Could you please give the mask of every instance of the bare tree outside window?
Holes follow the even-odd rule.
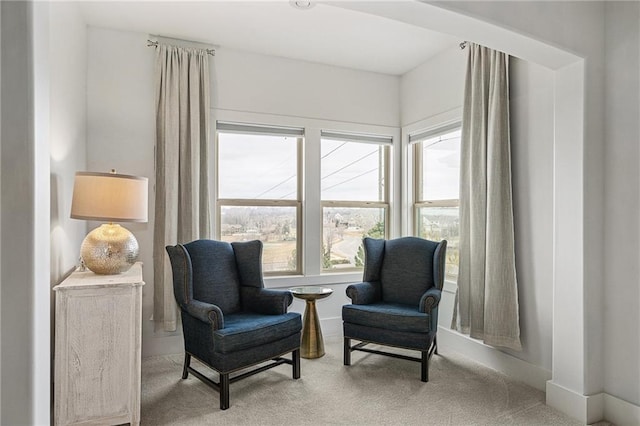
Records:
[[[459,260],[459,203],[460,143],[461,131],[459,127],[454,129],[448,127],[446,131],[438,134],[437,130],[428,137],[420,140],[414,145],[415,174],[415,235],[434,241],[447,240],[446,279],[457,280]]]
[[[387,184],[390,138],[388,144],[374,143],[362,136],[360,141],[351,140],[348,135],[327,137],[323,134],[321,153],[321,192],[323,215],[322,269],[326,272],[359,269],[363,268],[362,238],[373,235],[379,238],[385,238],[388,219],[388,191]]]
[[[298,135],[278,134],[281,129],[253,127],[249,125],[227,125],[217,136],[217,176],[218,238],[227,242],[257,240],[263,241],[263,271],[268,275],[301,274],[300,244],[301,206],[299,163],[302,141],[302,129],[297,129]],[[287,128],[287,133],[296,133]]]

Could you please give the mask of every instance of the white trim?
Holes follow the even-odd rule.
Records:
[[[344,141],[362,143],[367,143],[379,145],[393,145],[393,140],[392,136],[385,136],[371,135],[359,134],[343,132],[336,132],[329,130],[321,130],[321,139],[327,139],[337,141]]]
[[[416,134],[444,126],[451,125],[457,123],[461,123],[462,117],[462,106],[459,106],[450,110],[430,116],[415,122],[402,126],[402,134],[407,137],[407,143],[409,135]]]
[[[445,292],[455,295],[457,291],[457,283],[452,281],[448,280],[445,279],[442,291]]]
[[[455,121],[449,123],[436,126],[413,133],[409,134],[409,144],[417,143],[440,136],[445,134],[450,133],[456,130],[461,129],[462,125],[461,121]]]
[[[470,359],[498,371],[537,389],[545,391],[545,385],[551,377],[551,371],[545,369],[514,357],[482,342],[468,337],[448,328],[439,325],[438,330],[438,344],[439,352],[445,355],[449,351],[457,352]]]
[[[51,393],[48,380],[51,375],[52,369],[50,353],[51,349],[51,329],[50,325],[51,313],[50,275],[51,267],[50,244],[51,240],[50,165],[51,161],[49,145],[50,129],[50,77],[49,56],[50,30],[49,26],[50,12],[49,4],[42,2],[34,2],[31,8],[31,34],[26,37],[31,37],[32,49],[30,85],[32,84],[29,103],[32,109],[30,118],[33,131],[31,152],[33,164],[33,190],[32,199],[33,231],[31,247],[33,258],[38,261],[32,262],[32,284],[31,298],[32,302],[31,329],[30,363],[33,367],[31,381],[31,421],[35,424],[47,424],[50,420]]]
[[[314,280],[309,277],[319,278],[322,270],[321,257],[322,244],[318,238],[322,238],[322,208],[309,208],[309,206],[321,206],[321,164],[319,160],[321,156],[321,129],[317,127],[306,127],[305,132],[305,140],[303,150],[304,160],[303,171],[303,183],[304,187],[303,198],[303,229],[302,234],[303,250],[302,257],[304,277],[300,277],[299,284],[294,284],[288,276],[284,281],[287,286],[296,285],[313,285]],[[276,285],[284,280],[277,278],[273,278],[267,283]],[[318,284],[325,284],[330,282],[321,282]],[[317,237],[309,238],[310,234]]]
[[[222,133],[249,134],[283,136],[287,136],[304,137],[304,128],[275,126],[256,125],[248,123],[240,123],[221,121],[220,120],[215,122],[215,127],[217,131]]]
[[[555,72],[554,115],[554,159],[553,242],[553,299],[552,354],[553,382],[580,395],[587,393],[588,370],[587,363],[588,326],[585,301],[590,290],[585,272],[585,265],[588,260],[585,256],[585,206],[584,202],[585,142],[585,60],[580,60]]]
[[[400,229],[401,235],[415,235],[414,192],[414,175],[415,171],[410,139],[410,135],[444,126],[448,126],[462,121],[462,106],[460,106],[402,126],[401,130],[400,149],[395,151],[400,154],[398,161],[402,173],[400,177],[402,185],[400,189],[402,193],[398,194],[401,208],[400,215],[405,220],[401,222]]]
[[[604,393],[604,419],[618,426],[636,425],[640,425],[640,406],[628,402],[611,395]]]
[[[362,271],[356,271],[358,272],[346,273],[326,273],[319,275],[299,276],[301,275],[273,277],[265,277],[264,280],[266,288],[286,288],[303,285],[323,285],[356,283],[362,281]]]
[[[546,404],[586,424],[591,424],[602,420],[603,416],[605,400],[604,398],[605,394],[601,393],[589,396],[583,395],[575,392],[549,380],[546,384]]]
[[[306,128],[329,129],[335,132],[374,134],[380,136],[391,136],[394,140],[400,137],[400,128],[398,127],[376,125],[364,123],[349,122],[283,115],[231,110],[225,109],[212,108],[212,112],[216,121],[249,123],[283,127],[281,126]]]
[[[215,134],[215,122],[236,123],[250,123],[257,126],[284,128],[297,128],[304,129],[305,137],[302,149],[303,172],[301,176],[303,181],[302,212],[302,274],[283,277],[265,277],[265,285],[269,288],[290,287],[296,285],[320,285],[359,282],[362,278],[362,271],[351,273],[321,272],[319,239],[322,235],[322,206],[320,198],[320,158],[321,131],[330,129],[331,133],[341,133],[347,135],[375,135],[379,137],[388,137],[392,144],[387,172],[390,191],[388,198],[388,220],[389,238],[397,237],[401,225],[400,214],[393,211],[399,205],[396,201],[400,199],[397,175],[399,169],[393,166],[396,162],[394,152],[399,152],[401,129],[397,127],[368,124],[274,114],[211,108],[212,130]],[[213,194],[212,200],[217,200],[217,173],[212,172],[210,177]],[[213,228],[218,228],[217,205],[212,216]],[[215,151],[218,147],[215,142],[212,156],[215,164]]]

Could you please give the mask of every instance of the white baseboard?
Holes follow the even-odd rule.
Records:
[[[547,385],[546,403],[564,413],[579,420],[586,424],[592,424],[604,420],[612,423],[618,426],[636,426],[640,425],[640,406],[628,402],[613,396],[606,393],[601,393],[593,395],[585,396],[557,384],[550,380]]]
[[[618,426],[635,426],[640,425],[640,406],[628,402],[608,394],[604,394],[604,419]]]
[[[473,360],[503,373],[530,386],[543,391],[546,389],[546,383],[551,377],[551,372],[543,368],[519,359],[500,351],[477,340],[472,339],[453,330],[442,327],[438,327],[438,346],[439,352],[445,355],[450,350],[461,354]]]
[[[604,411],[604,393],[586,396],[564,387],[550,380],[548,380],[546,388],[546,404],[586,424],[591,424],[602,420]]]

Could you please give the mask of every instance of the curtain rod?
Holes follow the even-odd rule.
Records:
[[[147,40],[147,47],[158,47],[158,41]],[[216,52],[215,49],[204,49],[209,55],[214,56]]]
[[[461,50],[465,49],[466,48],[468,43],[466,42],[468,41],[464,41],[460,43],[459,42],[459,46]]]

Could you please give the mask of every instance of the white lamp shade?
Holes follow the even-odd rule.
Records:
[[[142,177],[110,173],[86,172],[76,172],[70,218],[114,222],[148,222],[148,181],[147,177]]]

